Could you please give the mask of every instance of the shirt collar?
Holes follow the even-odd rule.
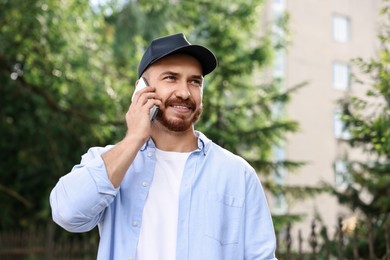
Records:
[[[203,152],[203,153],[205,156],[207,152],[210,147],[211,141],[211,140],[207,138],[204,134],[199,131],[195,131],[195,134],[198,138],[198,142],[197,140],[198,145],[198,149],[195,151]],[[156,148],[155,144],[152,139],[153,138],[149,138],[145,144],[141,147],[140,151],[144,151],[148,148]]]

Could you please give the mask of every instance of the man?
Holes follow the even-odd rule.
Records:
[[[254,169],[241,158],[216,145],[203,134],[194,130],[194,125],[201,114],[204,77],[216,68],[217,61],[213,53],[205,47],[190,44],[182,33],[152,40],[139,65],[138,74],[147,80],[149,86],[137,92],[126,114],[127,133],[123,140],[114,146],[91,148],[82,158],[81,163],[75,166],[70,173],[61,178],[50,195],[50,199],[54,221],[67,230],[73,232],[86,232],[98,225],[100,236],[98,259],[177,260],[262,259],[274,259],[275,241],[274,229],[263,190]],[[150,122],[150,109],[156,106],[160,109],[156,118]]]

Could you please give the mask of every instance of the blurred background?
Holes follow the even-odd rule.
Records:
[[[0,259],[95,259],[98,240],[97,228],[86,234],[71,234],[52,223],[49,202],[49,193],[60,177],[70,171],[89,147],[113,144],[122,139],[126,130],[124,119],[137,78],[137,66],[148,43],[154,38],[183,31],[190,42],[207,46],[216,54],[220,65],[206,80],[204,92],[204,113],[195,127],[220,145],[242,156],[255,167],[266,191],[278,238],[277,258],[285,259],[390,259],[389,219],[390,209],[390,9],[389,0],[191,0],[116,1],[105,0],[77,1],[73,0],[0,0]]]

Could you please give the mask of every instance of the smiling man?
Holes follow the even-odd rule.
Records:
[[[204,77],[216,68],[217,61],[213,53],[204,46],[190,44],[182,33],[152,40],[139,65],[138,74],[148,82],[149,86],[137,92],[126,114],[127,134],[117,145],[91,148],[82,158],[80,164],[74,166],[71,172],[61,178],[49,196],[54,221],[67,230],[73,232],[86,232],[98,225],[100,236],[98,259],[177,260],[262,259],[275,259],[275,236],[271,217],[263,190],[255,171],[246,161],[215,144],[203,134],[193,129],[202,112],[202,104]],[[150,121],[150,108],[158,105],[159,111],[154,120]]]

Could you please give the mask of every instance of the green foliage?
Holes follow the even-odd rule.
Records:
[[[345,192],[335,192],[344,203],[348,203],[353,210],[359,210],[365,215],[369,217],[384,213],[388,215],[390,212],[390,205],[389,201],[390,193],[390,177],[389,175],[390,169],[390,72],[389,68],[390,64],[389,49],[386,47],[384,39],[382,39],[383,47],[379,54],[377,60],[365,61],[358,59],[357,63],[365,74],[368,74],[373,80],[371,86],[368,90],[365,97],[361,98],[357,97],[348,97],[340,101],[343,111],[342,118],[346,125],[346,129],[350,132],[351,138],[347,140],[351,147],[359,149],[366,155],[367,159],[364,161],[349,160],[349,167],[353,182],[349,186]],[[365,200],[364,196],[370,196],[369,201]]]
[[[77,162],[89,146],[103,144],[110,140],[118,131],[110,123],[116,120],[116,109],[123,108],[115,106],[110,91],[116,84],[114,79],[115,73],[112,69],[106,66],[106,62],[111,59],[111,54],[101,31],[104,27],[104,20],[98,17],[94,17],[87,3],[82,4],[76,1],[1,1],[0,23],[0,92],[0,116],[1,120],[0,133],[3,138],[0,144],[1,157],[0,172],[0,203],[2,207],[0,214],[0,230],[19,226],[24,227],[49,218],[48,197],[51,186]]]
[[[348,159],[348,170],[351,180],[344,191],[327,184],[327,188],[338,198],[340,203],[345,205],[363,218],[363,223],[369,220],[373,222],[376,252],[384,252],[384,230],[390,226],[390,130],[390,51],[389,47],[390,39],[390,10],[388,4],[382,11],[384,22],[379,38],[381,45],[377,57],[368,60],[356,59],[355,64],[370,81],[358,81],[368,87],[365,97],[351,96],[343,98],[340,102],[342,109],[342,119],[345,123],[345,128],[350,134],[350,138],[346,140],[352,149],[358,149],[366,158],[361,160]],[[361,240],[359,244],[360,256],[367,256],[367,241]],[[358,231],[362,235],[367,234],[367,229],[363,224]]]

